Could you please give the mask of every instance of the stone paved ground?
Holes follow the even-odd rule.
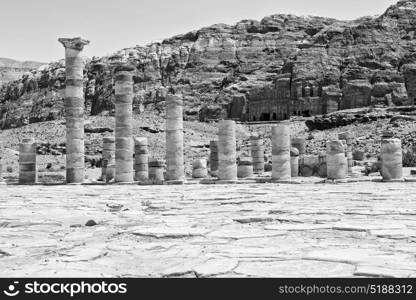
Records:
[[[416,183],[385,183],[364,182],[343,184],[304,184],[300,185],[280,184],[149,186],[126,185],[94,186],[0,186],[0,276],[84,276],[124,276],[247,277],[251,276],[272,277],[391,276],[416,277]],[[91,227],[84,226],[88,219],[94,219],[99,225]]]

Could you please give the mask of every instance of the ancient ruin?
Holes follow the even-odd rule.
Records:
[[[347,158],[345,154],[346,147],[341,140],[335,140],[331,141],[328,141],[327,146],[326,157],[327,171],[327,175],[328,179],[345,179],[348,173],[348,169]]]
[[[116,162],[115,181],[118,182],[133,182],[134,178],[134,168],[133,153],[134,149],[132,132],[133,120],[132,112],[133,90],[133,81],[131,72],[134,68],[128,64],[120,64],[115,69],[115,95],[116,101],[115,105],[116,109],[115,116],[115,158]]]
[[[89,41],[79,38],[70,39],[66,38],[60,38],[59,41],[65,48],[65,66],[66,71],[65,82],[65,106],[66,130],[66,179],[67,183],[82,183],[85,177],[84,150],[84,102],[83,79],[83,74],[85,62],[81,55],[84,46],[89,44]]]
[[[319,17],[276,14],[257,21],[245,19],[233,25],[217,24],[142,46],[129,47],[101,57],[82,58],[83,49],[90,42],[79,37],[58,39],[65,49],[65,58],[48,64],[24,62],[11,66],[7,59],[0,58],[0,261],[0,276],[63,277],[210,277],[364,277],[416,277],[415,237],[416,149],[416,0],[401,0],[379,15],[344,21]],[[69,4],[61,17],[78,23]]]
[[[108,136],[103,138],[102,166],[102,173],[101,178],[103,182],[109,182],[115,179],[115,141],[114,137],[108,137]]]
[[[183,130],[183,115],[182,110],[183,102],[180,96],[169,94],[166,99],[166,159],[167,169],[166,180],[173,181],[181,181],[185,179],[184,165]]]
[[[223,120],[218,123],[218,179],[226,181],[233,181],[237,180],[237,164],[236,162],[237,158],[236,143],[235,122],[231,120]]]
[[[259,174],[264,172],[264,148],[263,141],[260,137],[256,136],[252,136],[250,139],[250,147],[251,155],[252,159],[253,171],[255,174]]]
[[[163,161],[159,160],[150,160],[149,163],[149,180],[153,183],[159,184],[163,183],[165,179],[164,172],[164,165]]]
[[[210,168],[211,172],[216,172],[218,169],[218,162],[219,158],[218,157],[218,141],[210,141],[210,161],[209,159],[210,164]]]
[[[290,130],[289,126],[285,125],[280,125],[272,127],[272,178],[278,180],[287,180],[291,178],[291,171],[290,144]]]
[[[24,139],[19,146],[19,184],[35,184],[37,181],[37,169],[36,148],[36,144],[34,139]]]
[[[403,177],[402,156],[402,152],[401,141],[397,139],[382,139],[381,156],[381,167],[382,165],[381,173],[384,180],[401,180]]]
[[[135,165],[134,167],[135,171],[135,175],[134,179],[135,181],[146,182],[149,178],[149,169],[148,165],[149,157],[148,152],[149,154],[148,147],[148,139],[144,137],[136,137],[135,139],[134,137],[135,147]]]
[[[197,159],[193,161],[192,166],[192,178],[196,178],[198,179],[205,178],[208,176],[207,161],[206,159]]]

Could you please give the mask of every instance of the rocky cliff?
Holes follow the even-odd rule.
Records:
[[[41,66],[45,64],[44,63],[29,61],[24,61],[22,62],[11,59],[5,58],[0,58],[0,86],[11,81],[18,80],[23,74]]]
[[[119,60],[128,60],[137,67],[134,76],[135,88],[134,106],[137,113],[146,110],[163,111],[164,97],[169,87],[184,95],[186,118],[203,120],[238,114],[246,107],[244,103],[254,91],[279,81],[282,75],[286,76],[292,87],[310,95],[316,90],[316,94],[325,99],[342,98],[344,108],[380,102],[391,105],[410,104],[416,97],[416,38],[416,0],[406,0],[389,7],[382,16],[366,17],[351,21],[340,21],[333,19],[309,16],[305,17],[277,14],[266,17],[260,21],[244,20],[234,25],[217,24],[145,46],[138,46],[124,49],[108,57],[94,58],[87,61],[85,76],[86,107],[89,114],[94,115],[113,111],[113,96],[112,63]],[[59,61],[48,65],[2,87],[0,93],[0,127],[5,128],[14,127],[33,122],[58,118],[63,113],[64,61]]]

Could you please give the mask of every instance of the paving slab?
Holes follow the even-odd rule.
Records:
[[[416,276],[416,184],[409,182],[340,182],[336,184],[316,184],[316,178],[297,184],[256,183],[252,180],[237,182],[240,184],[128,185],[1,185],[0,193],[0,276],[33,277],[90,276],[189,277],[345,277],[356,276],[385,277]],[[92,219],[95,226],[85,226]]]

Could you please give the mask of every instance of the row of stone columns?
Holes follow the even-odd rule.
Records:
[[[116,182],[131,182],[135,179],[142,181],[150,177],[154,180],[164,180],[163,171],[163,163],[159,161],[148,162],[147,139],[136,139],[134,144],[132,133],[133,120],[132,113],[133,91],[133,81],[131,72],[135,68],[127,64],[121,64],[115,68],[115,104],[116,108],[115,119],[115,138],[107,137],[103,139],[103,167],[102,176],[108,182],[114,177]],[[83,75],[85,62],[80,54],[89,41],[79,38],[67,39],[62,37],[59,41],[65,48],[66,79],[65,100],[66,135],[66,183],[82,183],[85,177],[84,154],[84,108]],[[167,170],[166,177],[167,181],[181,181],[185,180],[184,163],[182,100],[179,96],[170,94],[166,97],[166,164]],[[210,166],[212,171],[218,170],[218,179],[223,180],[236,180],[238,175],[235,127],[235,122],[228,120],[219,121],[218,141],[210,144],[211,149]],[[299,143],[290,139],[290,128],[284,124],[272,128],[272,179],[283,180],[289,179],[297,173],[291,170],[296,166],[296,157],[304,154],[304,149],[300,143],[298,155],[291,150],[291,144]],[[328,178],[336,179],[346,175],[348,171],[343,172],[345,168],[350,171],[348,160],[351,147],[351,139],[346,135],[340,135],[340,140],[328,142],[326,159]],[[392,139],[385,139],[382,143],[382,173],[384,179],[396,179],[402,176],[401,165],[401,148],[400,141]],[[20,169],[19,182],[24,183],[33,183],[37,181],[36,164],[36,145],[33,140],[25,140],[20,146]],[[256,173],[261,172],[264,168],[263,146],[260,139],[251,139],[251,153],[252,161],[241,160],[239,164],[242,176],[250,175],[249,167]],[[207,168],[200,161],[194,169],[202,170]],[[346,140],[346,149],[341,141]],[[136,159],[132,160],[134,150]]]
[[[219,171],[218,176],[220,180],[234,180],[253,176],[253,169],[252,158],[241,158],[237,168],[236,158],[235,125],[234,121],[222,121],[220,124],[218,149],[219,163]],[[290,135],[287,126],[282,125],[272,128],[272,151],[273,157],[272,178],[278,180],[286,180],[296,176],[292,169],[297,169],[298,161],[293,158],[298,158],[299,151],[295,148],[290,148]],[[147,138],[135,138],[135,179],[140,182],[149,179],[158,182],[164,181],[164,164],[160,161],[153,161],[149,162]],[[381,153],[381,173],[384,180],[399,180],[403,178],[402,163],[402,152],[400,139],[384,138],[382,142]],[[344,140],[333,140],[327,142],[327,149],[325,158],[327,175],[327,179],[343,179],[347,176],[348,160],[346,154],[346,145]],[[37,182],[36,142],[32,139],[24,139],[19,146],[19,184],[32,184]],[[103,137],[103,180],[108,182],[115,176],[117,168],[117,160],[114,160],[114,137]],[[198,159],[193,162],[193,178],[203,178],[207,176],[207,165],[205,159]]]

